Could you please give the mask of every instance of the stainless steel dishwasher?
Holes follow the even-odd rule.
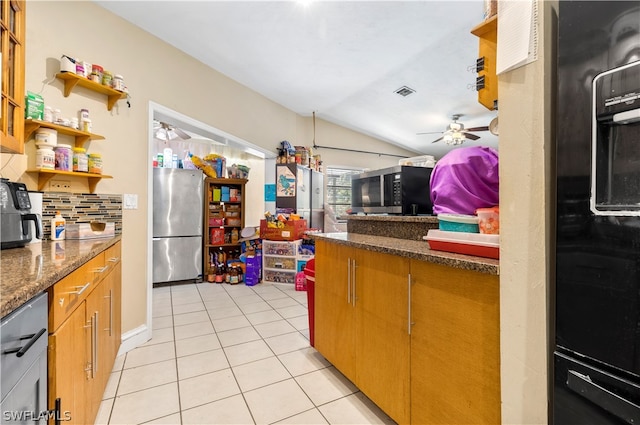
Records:
[[[49,418],[56,418],[56,410],[51,411],[47,410],[47,377],[48,311],[47,294],[43,293],[31,299],[22,306],[2,319],[0,323],[0,341],[1,359],[0,364],[1,380],[0,391],[1,395],[0,408],[2,415],[0,419],[2,424],[27,424],[39,423],[46,424]]]

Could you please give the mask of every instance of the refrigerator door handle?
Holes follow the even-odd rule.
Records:
[[[615,416],[630,424],[640,424],[640,407],[632,402],[621,397],[593,382],[589,376],[572,370],[568,370],[567,381],[568,388]]]

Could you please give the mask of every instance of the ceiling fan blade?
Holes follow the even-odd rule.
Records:
[[[481,137],[470,133],[464,132],[465,137],[471,140],[477,140]]]
[[[476,127],[465,129],[467,131],[488,131],[489,129],[489,127],[487,126],[484,126],[480,127]]]
[[[444,137],[445,136],[441,137],[437,139],[430,143],[435,143],[443,139]]]
[[[438,132],[424,132],[416,133],[416,135],[422,135],[435,134],[439,134],[443,133],[440,131],[436,131]]]
[[[186,140],[191,138],[191,136],[186,133],[182,130],[176,127],[173,127],[173,131],[182,139]]]

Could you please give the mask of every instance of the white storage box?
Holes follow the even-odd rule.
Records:
[[[423,156],[418,156],[399,160],[398,165],[405,166],[416,166],[433,168],[436,162],[434,156],[428,155],[421,155]]]
[[[85,223],[67,224],[65,228],[65,239],[87,239],[111,237],[115,236],[115,223],[111,222],[92,222],[90,223]]]

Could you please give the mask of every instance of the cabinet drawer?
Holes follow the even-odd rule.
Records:
[[[104,253],[101,253],[55,284],[48,290],[49,294],[49,331],[52,332],[70,315],[95,288],[101,277],[101,272],[104,266]]]
[[[104,251],[105,265],[112,267],[116,264],[121,261],[121,243],[119,242]]]
[[[285,242],[276,242],[265,240],[263,240],[263,255],[293,256],[294,257],[297,255],[299,246],[301,241]]]
[[[296,270],[296,257],[266,256],[263,257],[264,263],[264,267],[267,268],[277,269]]]

